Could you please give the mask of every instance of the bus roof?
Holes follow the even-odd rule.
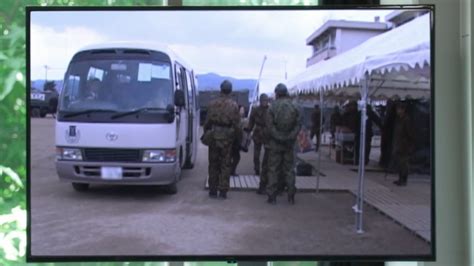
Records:
[[[125,41],[123,42],[111,42],[89,45],[81,48],[76,52],[99,49],[111,49],[115,48],[120,49],[140,49],[156,51],[166,53],[171,59],[171,61],[176,61],[189,70],[193,70],[194,69],[168,46],[159,43],[143,42],[133,42]]]

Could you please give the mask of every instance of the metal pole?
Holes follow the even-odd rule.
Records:
[[[47,81],[47,76],[48,66],[46,65],[44,65],[45,71],[45,81]]]
[[[320,126],[318,134],[319,140],[318,145],[319,143],[318,156],[318,160],[317,179],[316,192],[319,193],[320,179],[321,159],[321,154],[322,142],[321,135],[323,127],[323,94],[322,87],[319,92],[320,96]]]
[[[256,95],[254,95],[252,102],[250,105],[249,110],[247,117],[248,119],[250,116],[251,112],[253,108],[253,104],[257,101],[259,100],[259,85],[263,70],[264,65],[267,58],[265,54],[263,60],[263,61],[261,66],[257,82],[255,88]]]
[[[256,90],[256,98],[258,101],[259,93],[259,85],[261,78],[263,70],[264,65],[267,58],[265,54],[264,56],[260,70],[258,78],[256,85],[255,92]]]
[[[363,189],[364,185],[365,163],[365,145],[366,125],[366,121],[367,117],[366,112],[368,84],[368,75],[366,72],[365,76],[365,80],[363,81],[363,85],[361,95],[361,99],[359,103],[359,107],[361,111],[361,126],[359,146],[359,172],[358,170],[359,178],[359,182],[357,204],[356,216],[357,222],[356,220],[357,233],[363,233]]]

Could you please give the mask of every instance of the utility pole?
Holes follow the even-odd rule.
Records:
[[[267,58],[267,57],[268,56],[264,55],[263,61],[260,69],[259,76],[257,81],[255,90],[256,92],[256,99],[258,102],[259,92],[259,85],[261,78],[263,70],[264,65]]]
[[[44,65],[45,71],[45,83],[47,80],[47,72],[49,67],[47,66],[49,65]]]
[[[263,69],[265,62],[268,56],[264,55],[263,61],[261,66],[258,79],[256,83],[255,89],[254,91],[256,95],[253,98],[251,103],[250,104],[248,115],[247,117],[249,118],[251,114],[252,108],[253,110],[253,106],[259,99],[259,85],[262,74]]]

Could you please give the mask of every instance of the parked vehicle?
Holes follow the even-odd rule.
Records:
[[[197,155],[197,148],[199,120],[199,107],[196,101],[198,94],[193,68],[167,47],[157,45],[126,43],[112,43],[92,46],[82,49],[74,55],[65,74],[64,87],[60,96],[56,126],[56,138],[57,154],[56,167],[60,179],[70,181],[76,190],[81,191],[89,188],[90,183],[143,185],[166,185],[170,193],[176,193],[182,169],[192,168]]]
[[[30,117],[44,117],[48,114],[52,114],[56,113],[57,109],[58,99],[58,93],[55,91],[46,91],[34,90],[32,89],[30,96]]]

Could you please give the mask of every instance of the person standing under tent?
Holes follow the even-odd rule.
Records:
[[[367,111],[366,129],[365,134],[365,145],[364,149],[365,155],[365,165],[368,165],[371,148],[371,144],[373,136],[373,131],[372,127],[374,122],[380,129],[382,127],[381,120],[376,113],[375,113],[370,105],[366,105]],[[359,159],[360,136],[361,132],[360,133],[361,119],[361,113],[359,110],[357,117],[357,127],[355,133],[355,147],[356,155],[355,153],[356,163],[358,163]]]
[[[396,106],[396,111],[397,115],[394,130],[394,137],[392,149],[392,154],[394,159],[395,159],[399,176],[399,179],[393,182],[395,185],[402,186],[406,186],[409,172],[409,163],[410,155],[413,151],[414,147],[414,141],[415,137],[412,128],[410,119],[407,111],[408,107],[406,103],[400,101]]]
[[[336,127],[341,126],[342,124],[342,117],[338,106],[336,105],[332,114],[331,113],[330,122],[330,126],[331,140],[331,144],[334,149],[335,146],[335,137]]]
[[[318,104],[316,104],[312,113],[311,118],[312,123],[311,128],[310,138],[313,139],[314,136],[316,136],[316,142],[315,151],[318,152],[320,144],[321,139],[321,110]],[[323,125],[324,123],[324,117],[323,119]]]
[[[379,166],[385,168],[389,167],[389,164],[391,160],[392,150],[392,143],[393,139],[394,127],[396,116],[396,105],[394,100],[389,99],[386,104],[385,112],[383,120],[383,124],[381,132],[381,152]]]

